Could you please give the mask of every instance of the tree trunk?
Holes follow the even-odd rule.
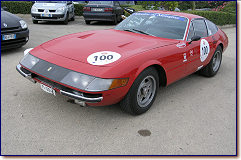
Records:
[[[196,10],[194,9],[196,8],[195,1],[192,1],[192,10]]]

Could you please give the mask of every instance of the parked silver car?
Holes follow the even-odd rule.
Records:
[[[75,19],[74,8],[72,1],[36,1],[32,7],[31,11],[32,19],[32,20],[34,24],[38,23],[38,21],[62,21],[65,23],[63,24],[68,24],[69,19],[70,20],[74,20]]]

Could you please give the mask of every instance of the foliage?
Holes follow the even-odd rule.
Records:
[[[166,11],[167,10],[174,10],[177,6],[178,8],[178,2],[176,1],[141,1],[137,3],[140,4],[141,4],[144,9],[148,9],[155,10],[159,9],[160,7],[164,7]]]
[[[1,7],[7,7],[8,11],[14,14],[30,14],[31,12],[31,8],[33,4],[33,2],[29,1],[1,1]]]
[[[186,11],[184,12],[189,13],[201,16],[206,18],[207,19],[208,19],[213,22],[217,25],[235,24],[236,24],[236,14],[229,13],[225,12],[207,11]]]
[[[236,14],[236,2],[234,1],[230,1],[232,2],[228,2],[221,10],[222,12],[226,12]]]
[[[78,16],[82,16],[83,14],[83,9],[85,5],[83,4],[74,4],[75,11],[75,15]]]
[[[179,1],[178,4],[178,8],[181,10],[187,10],[192,8],[192,6],[191,1]]]
[[[14,14],[30,14],[31,12],[31,8],[34,3],[35,2],[29,1],[1,1],[1,7],[7,7],[8,11]],[[82,4],[74,4],[75,10],[75,15],[80,16],[83,14],[83,9],[84,5]]]

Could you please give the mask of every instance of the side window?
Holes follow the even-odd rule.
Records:
[[[215,24],[208,20],[206,20],[208,31],[208,36],[210,36],[216,33],[218,30],[217,26]]]
[[[194,27],[195,35],[202,37],[207,37],[208,36],[207,33],[207,28],[205,23],[204,20],[200,19],[196,20],[194,20],[193,23]]]
[[[194,30],[192,22],[191,21],[188,34],[188,38],[187,41],[191,41],[191,39],[194,35]]]

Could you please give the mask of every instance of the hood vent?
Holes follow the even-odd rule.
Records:
[[[94,34],[95,33],[91,33],[91,34],[84,35],[77,38],[84,39]]]

